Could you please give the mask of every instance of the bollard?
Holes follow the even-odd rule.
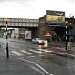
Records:
[[[47,47],[48,45],[48,43],[46,39],[44,42],[44,47]]]

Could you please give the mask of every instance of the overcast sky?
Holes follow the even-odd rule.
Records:
[[[69,14],[74,14],[75,10],[74,12],[74,6],[75,8],[74,3],[75,3],[74,0],[0,0],[0,17],[4,17],[5,19],[5,17],[10,18],[30,18],[39,19],[37,18],[41,17],[46,14],[46,10],[52,10],[61,11],[65,11],[66,15],[66,17],[69,17]]]

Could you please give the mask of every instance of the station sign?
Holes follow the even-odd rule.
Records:
[[[60,25],[65,22],[65,12],[59,11],[53,11],[47,10],[46,13],[46,24],[49,25],[53,25],[51,24],[55,25],[60,24]]]
[[[46,31],[44,33],[45,36],[52,36],[52,32]]]

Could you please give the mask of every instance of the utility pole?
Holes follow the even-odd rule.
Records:
[[[6,24],[6,55],[8,59],[9,57],[8,46],[8,41],[7,32],[7,28],[8,18],[5,18],[4,21]]]

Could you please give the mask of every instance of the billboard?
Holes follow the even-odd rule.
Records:
[[[47,25],[51,25],[54,24],[52,25],[56,24],[55,25],[59,24],[63,24],[65,21],[65,12],[57,11],[51,11],[47,10],[46,13],[46,23]]]
[[[31,31],[25,31],[25,39],[31,39]]]

